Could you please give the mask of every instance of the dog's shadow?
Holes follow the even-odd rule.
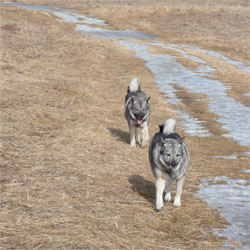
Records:
[[[155,187],[153,182],[146,180],[141,176],[137,175],[131,175],[128,180],[132,185],[132,189],[145,199],[152,204],[154,204]]]
[[[120,141],[121,141],[128,144],[130,143],[130,136],[128,132],[124,131],[123,131],[120,129],[112,128],[108,128],[108,129],[110,132],[112,136],[113,136]]]

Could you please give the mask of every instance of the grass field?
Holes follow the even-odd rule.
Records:
[[[203,178],[210,178],[223,175],[236,179],[246,178],[240,170],[249,168],[249,158],[242,153],[250,150],[221,136],[222,131],[214,116],[209,110],[205,101],[198,104],[191,101],[193,96],[184,90],[179,92],[183,99],[182,109],[207,122],[208,128],[215,136],[205,138],[186,136],[185,140],[189,147],[192,161],[184,186],[181,208],[166,203],[161,213],[154,212],[154,179],[148,163],[148,147],[131,149],[129,145],[129,134],[124,115],[124,97],[130,80],[137,75],[144,90],[151,98],[152,113],[149,132],[151,137],[166,118],[176,116],[172,106],[168,105],[154,80],[154,75],[145,66],[143,61],[134,57],[133,53],[116,43],[75,33],[73,24],[62,23],[42,13],[8,6],[0,6],[1,61],[0,65],[1,169],[1,192],[0,249],[184,249],[221,249],[224,242],[231,240],[216,237],[211,230],[226,228],[227,223],[220,215],[194,196]],[[217,52],[250,65],[250,26],[249,1],[240,0],[218,0],[202,1],[196,0],[174,1],[129,0],[121,1],[101,0],[85,1],[81,0],[43,1],[21,1],[22,2],[64,7],[73,9],[82,14],[90,13],[108,22],[113,30],[134,30],[158,36],[166,43],[177,44],[182,43]],[[248,107],[250,98],[241,94],[249,91],[249,75],[207,55],[202,55],[216,70],[216,78],[232,89],[227,94]],[[222,155],[238,154],[240,158],[236,161],[214,158],[218,153]],[[191,68],[196,66],[186,61],[180,62]],[[179,125],[176,131],[184,135]],[[160,48],[155,48],[155,53],[161,53]]]

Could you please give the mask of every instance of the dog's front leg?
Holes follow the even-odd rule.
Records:
[[[169,177],[168,184],[167,183],[166,193],[164,199],[166,202],[172,201],[171,200],[171,194],[172,186],[174,181]]]
[[[174,206],[180,207],[181,205],[181,197],[183,184],[185,177],[184,175],[181,179],[177,180],[176,189],[176,195],[174,199]]]
[[[165,185],[165,180],[160,177],[158,179],[157,177],[155,182],[156,192],[156,205],[155,207],[156,211],[160,211],[163,207],[163,193]]]
[[[149,138],[148,129],[148,124],[147,124],[143,127],[142,128],[142,140],[141,147],[145,147],[146,144]]]
[[[135,129],[135,133],[136,141],[139,145],[140,143],[140,138],[138,128],[136,127]]]
[[[136,147],[136,141],[135,137],[136,133],[136,127],[130,124],[129,123],[130,138],[130,146],[132,147]]]

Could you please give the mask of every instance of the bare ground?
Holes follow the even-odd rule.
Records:
[[[143,61],[135,58],[132,53],[119,45],[110,41],[96,39],[72,32],[75,26],[59,22],[39,12],[30,11],[1,6],[1,63],[0,96],[1,108],[1,224],[1,249],[221,249],[222,245],[227,239],[215,237],[210,230],[217,228],[224,228],[227,224],[216,212],[194,196],[203,177],[208,178],[223,175],[236,179],[246,177],[240,170],[249,168],[249,159],[242,153],[250,150],[220,136],[222,132],[219,125],[214,120],[214,116],[208,109],[206,101],[202,96],[200,103],[195,103],[193,96],[183,89],[179,92],[183,100],[180,108],[200,119],[207,121],[208,128],[215,136],[204,138],[185,136],[193,160],[185,182],[181,208],[176,208],[171,204],[165,204],[164,209],[161,213],[154,212],[154,180],[150,170],[148,159],[148,147],[132,149],[128,146],[129,136],[123,113],[125,93],[130,80],[134,76],[138,77],[145,92],[152,96],[151,101],[152,113],[150,131],[150,135],[154,134],[165,118],[176,116],[171,107],[166,104],[164,98],[154,83],[153,75],[144,65]],[[204,1],[119,1],[68,1],[35,1],[37,3],[76,9],[82,14],[91,13],[107,21],[113,29],[129,29],[157,35],[166,43],[184,43],[219,52],[228,57],[250,64],[249,51],[249,7],[247,1],[208,1],[204,7]],[[228,94],[245,105],[249,105],[249,97],[242,97],[242,93],[249,92],[249,76],[236,68],[206,55],[202,55],[217,71],[217,79],[232,87]],[[236,161],[213,158],[218,155],[231,155],[236,153],[240,159]],[[189,62],[182,61],[188,67],[196,67]],[[168,53],[156,49],[154,53]],[[178,133],[184,134],[179,126]]]

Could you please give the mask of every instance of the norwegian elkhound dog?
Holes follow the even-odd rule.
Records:
[[[130,83],[125,100],[125,116],[128,122],[129,129],[130,133],[130,144],[131,148],[136,146],[136,141],[142,147],[144,147],[149,137],[148,132],[148,128],[150,116],[150,108],[149,101],[150,97],[146,97],[148,96],[143,92],[141,90],[139,82],[137,78],[133,78]],[[138,128],[142,128],[142,140],[140,143],[140,136],[139,138]]]
[[[160,211],[163,207],[163,193],[165,188],[165,184],[168,179],[168,182],[164,199],[166,201],[171,201],[171,191],[173,183],[176,179],[177,183],[176,188],[176,194],[174,200],[174,206],[181,206],[181,197],[183,184],[186,172],[189,166],[190,160],[190,156],[187,147],[184,142],[184,137],[180,137],[175,131],[176,120],[171,118],[165,121],[163,125],[160,126],[160,132],[156,133],[153,137],[150,144],[149,151],[149,158],[151,166],[152,171],[155,177],[156,197],[156,203],[155,207],[156,211]]]

